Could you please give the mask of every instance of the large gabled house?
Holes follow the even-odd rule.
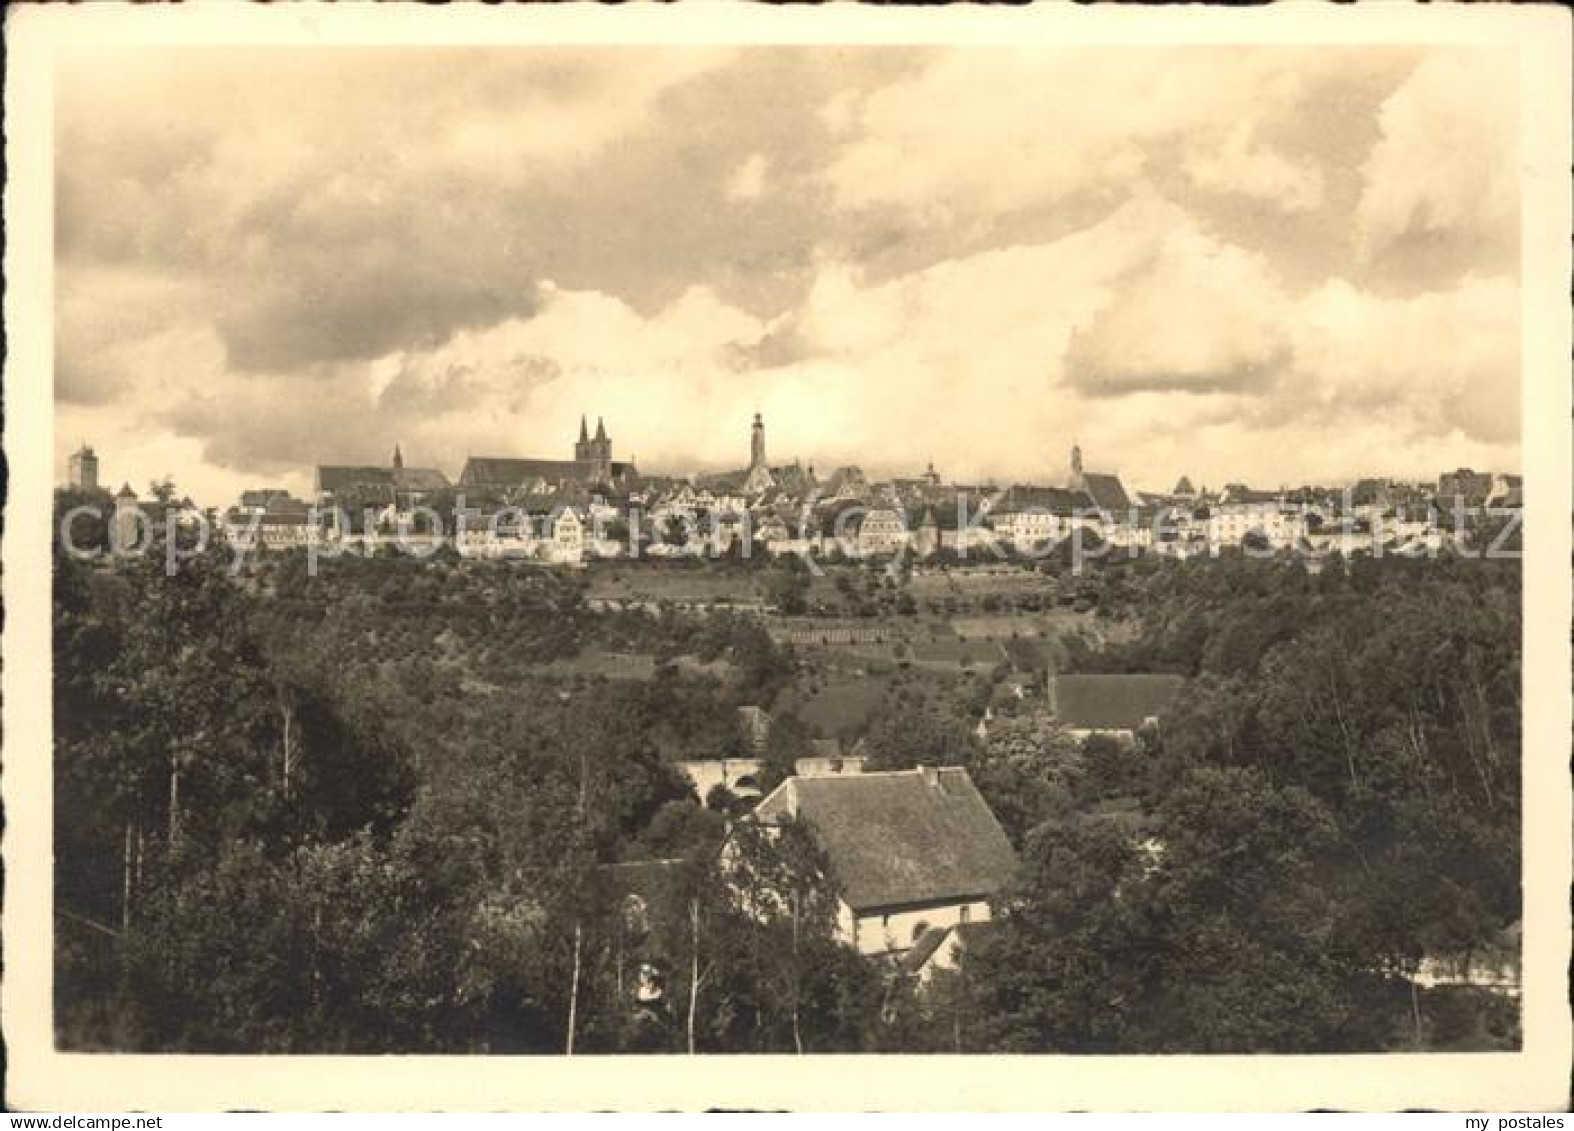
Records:
[[[285,549],[306,545],[323,534],[320,518],[306,502],[294,498],[282,490],[265,489],[243,492],[240,504],[230,510],[224,517],[222,529],[232,543],[241,548]]]
[[[1086,491],[1053,486],[1043,487],[1015,485],[989,497],[988,524],[1006,541],[1023,550],[1049,543],[1056,543],[1069,536],[1077,526],[1097,525],[1100,508]]]
[[[1016,867],[1015,850],[964,768],[922,767],[916,770],[789,778],[757,805],[750,819],[770,826],[797,820],[806,824],[825,854],[838,890],[838,930],[842,941],[862,954],[900,956],[931,931],[990,919],[990,899],[1007,885]]]

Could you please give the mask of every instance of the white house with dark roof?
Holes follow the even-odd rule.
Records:
[[[1272,549],[1292,549],[1307,537],[1308,527],[1304,508],[1265,492],[1250,492],[1243,489],[1236,497],[1210,505],[1204,529],[1209,543],[1213,547],[1241,545],[1248,537],[1256,536]]]
[[[852,555],[863,558],[895,553],[907,545],[909,538],[904,517],[901,511],[893,507],[873,507],[854,515],[849,527],[852,540]]]
[[[769,825],[797,819],[806,823],[825,853],[838,888],[838,929],[843,942],[865,955],[902,955],[930,931],[990,920],[989,900],[1007,885],[1016,867],[1016,855],[1004,832],[964,768],[923,767],[916,770],[789,778],[758,804],[750,818]]]
[[[320,518],[306,502],[293,498],[286,490],[262,489],[243,493],[240,504],[230,509],[224,517],[222,528],[225,537],[240,549],[286,549],[304,546],[321,539],[324,533]]]
[[[587,535],[587,525],[574,508],[565,506],[558,509],[550,516],[547,528],[548,534],[543,544],[545,557],[550,561],[558,563],[579,563],[585,555]]]
[[[1015,485],[988,498],[988,520],[991,527],[1020,550],[1026,551],[1047,543],[1057,543],[1070,536],[1076,527],[1097,527],[1099,523],[1099,508],[1087,491],[1060,487],[1042,487]]]

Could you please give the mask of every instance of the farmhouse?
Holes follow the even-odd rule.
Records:
[[[799,819],[807,823],[827,856],[839,891],[838,926],[842,941],[864,955],[901,955],[930,930],[990,919],[989,899],[1010,880],[1017,860],[1008,839],[964,768],[924,767],[915,770],[787,779],[755,808],[752,818],[768,825]]]

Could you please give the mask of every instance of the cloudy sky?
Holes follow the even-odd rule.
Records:
[[[1092,468],[1116,470],[1133,486],[1240,481],[1266,486],[1376,474],[1425,477],[1459,464],[1513,469],[1519,463],[1517,97],[1512,55],[1459,49],[1236,49],[170,49],[80,55],[61,70],[57,98],[56,460],[90,440],[108,478],[138,486],[167,472],[203,502],[225,502],[243,486],[279,483],[304,491],[315,462],[383,462],[396,441],[411,462],[457,472],[468,454],[566,457],[581,413],[605,416],[617,454],[653,472],[741,466],[752,412],[765,413],[772,457],[909,475],[929,461],[955,480],[1056,481],[1075,438]]]

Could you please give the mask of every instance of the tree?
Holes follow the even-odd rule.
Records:
[[[971,971],[983,1016],[981,1036],[986,1048],[1016,1052],[1093,1052],[1130,1051],[1129,1032],[1151,998],[1155,977],[1140,855],[1127,837],[1110,823],[1093,820],[1046,825],[1034,832],[1024,846],[1019,877],[1002,901],[1000,920],[972,957]]]
[[[160,507],[166,507],[174,501],[177,489],[173,479],[167,475],[161,479],[150,481],[149,486],[149,493]]]
[[[797,565],[792,557],[786,557],[773,566],[767,573],[764,583],[766,601],[774,605],[782,615],[800,615],[808,611],[807,596],[810,586],[810,579],[806,571]]]
[[[973,734],[962,720],[926,711],[887,713],[876,719],[867,737],[869,769],[908,769],[921,765],[966,765],[972,755]]]
[[[797,714],[791,711],[782,711],[772,718],[765,746],[760,783],[761,792],[768,794],[785,779],[795,774],[797,761],[813,754],[812,739],[808,728]]]
[[[1084,760],[1077,744],[1046,716],[1032,714],[1000,718],[990,729],[987,739],[974,753],[969,765],[970,776],[1014,844],[1022,846],[1031,831],[1043,822],[1068,816],[1084,773]]]
[[[826,858],[807,825],[795,820],[771,828],[746,820],[736,825],[727,847],[725,869],[741,915],[750,920],[748,966],[758,1002],[766,1047],[778,1047],[784,1040],[794,1052],[829,1051],[850,1042],[859,1022],[857,1010],[849,1007],[858,994],[848,980],[859,975],[842,959],[846,952],[836,937],[837,889]]]
[[[679,549],[686,547],[690,541],[690,525],[683,515],[673,514],[666,518],[661,527],[661,538],[664,545]]]

